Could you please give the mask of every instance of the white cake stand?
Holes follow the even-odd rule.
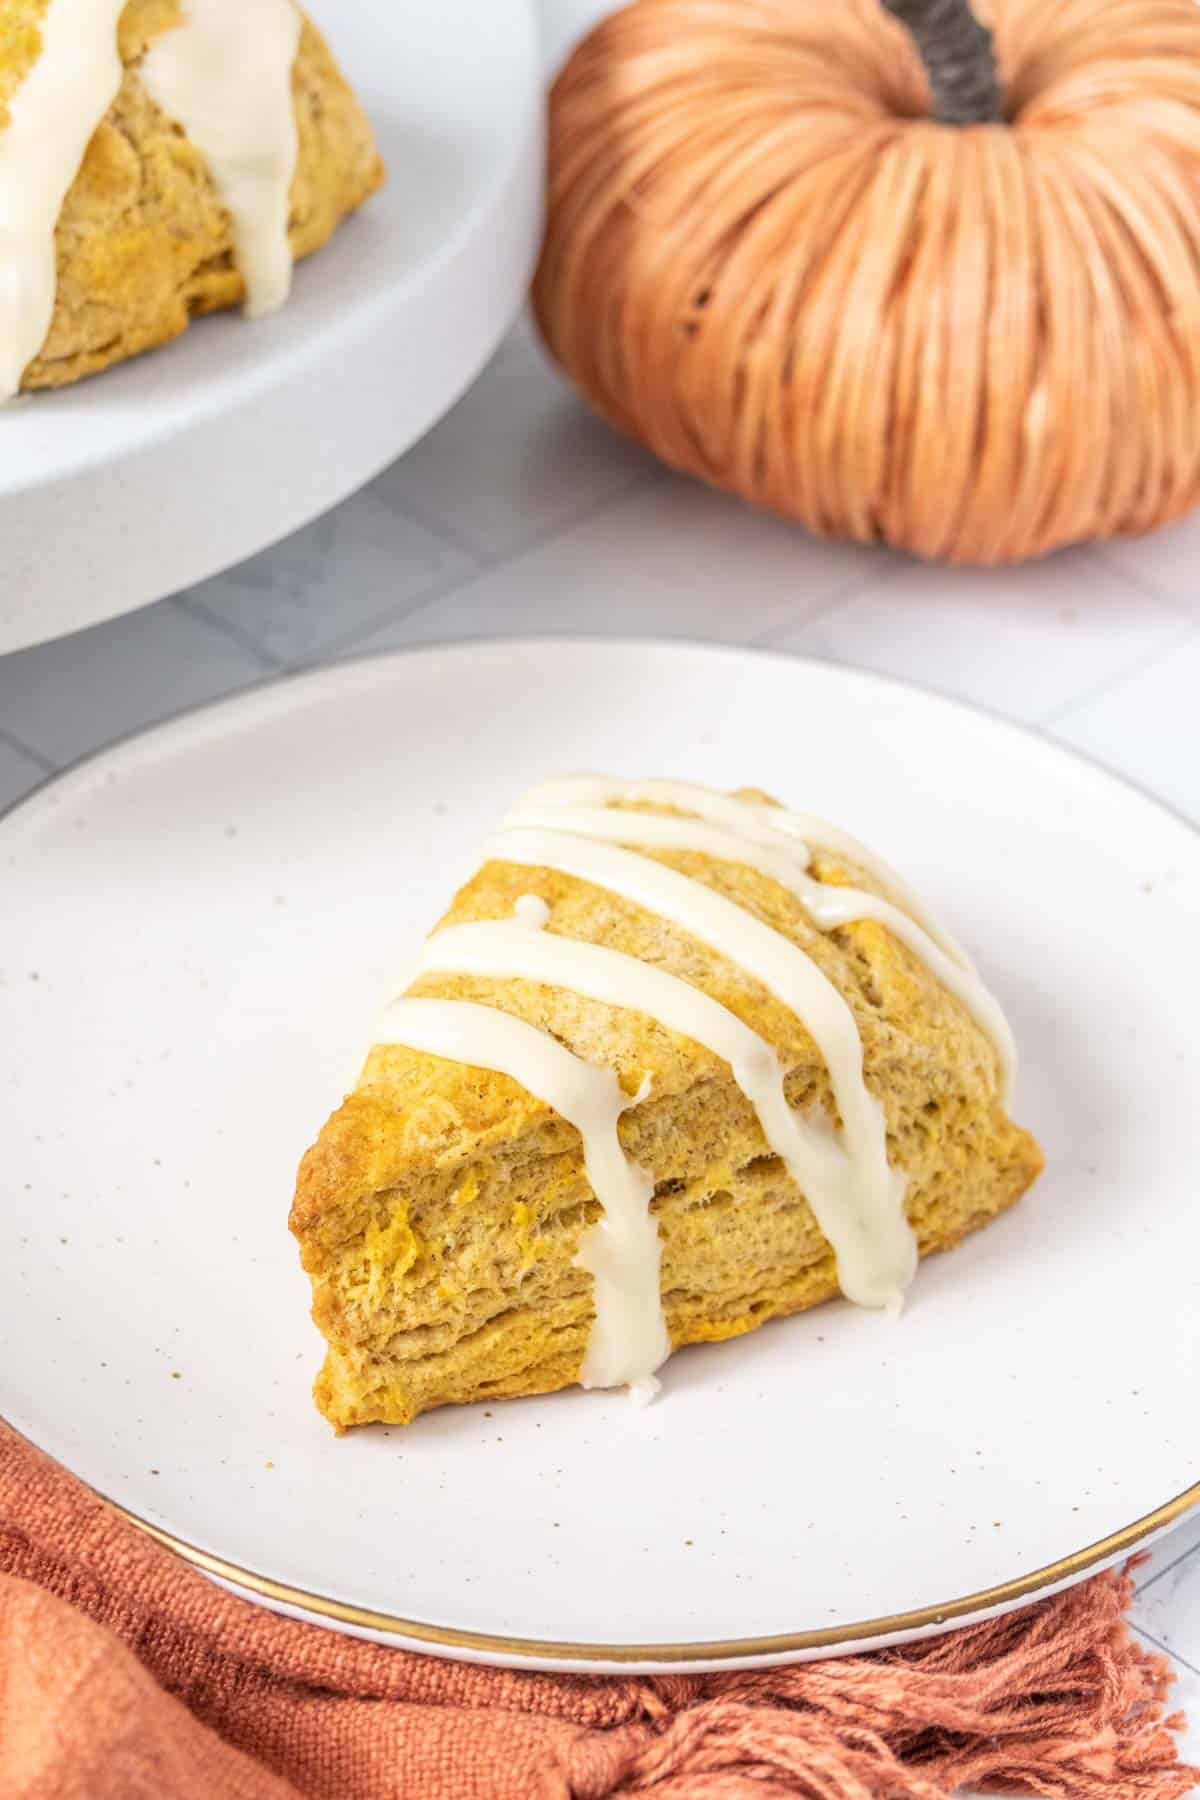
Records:
[[[372,117],[390,173],[388,187],[297,272],[293,300],[279,315],[251,325],[234,314],[198,322],[177,343],[56,394],[27,396],[0,412],[0,652],[59,635],[155,600],[252,554],[332,506],[407,448],[454,402],[485,361],[520,306],[538,244],[542,199],[542,96],[537,31],[530,0],[440,0],[437,6],[397,5],[394,0],[307,0]]]

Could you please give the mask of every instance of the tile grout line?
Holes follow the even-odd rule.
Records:
[[[1053,708],[1033,721],[1043,729],[1050,728],[1067,719],[1072,712],[1089,704],[1113,689],[1151,669],[1200,636],[1200,624],[1181,613],[1176,615],[1186,627],[1178,636],[1135,658],[1121,670],[1108,676]]]
[[[671,479],[673,472],[665,467],[640,471],[603,499],[559,520],[552,526],[515,545],[510,552],[494,557],[493,566],[498,567],[513,563],[600,517],[641,493],[651,493]]]
[[[446,523],[424,504],[401,492],[384,500],[383,504],[390,510],[407,517],[409,521],[440,541],[444,547],[466,557],[472,564],[476,572],[488,566],[489,552],[456,527]]]
[[[278,673],[284,665],[281,660],[270,652],[234,621],[224,619],[210,611],[205,603],[187,591],[170,596],[169,603],[193,621],[215,631],[251,656],[266,674]]]
[[[353,628],[282,662],[280,666],[285,673],[320,667],[329,661],[338,659],[344,651],[351,650],[364,639],[389,626],[397,624],[428,606],[434,605],[464,585],[463,575],[459,573],[431,585],[397,608],[390,608]]]
[[[4,727],[0,725],[0,741],[15,752],[21,755],[44,773],[49,774],[57,772],[61,765],[21,739]]]
[[[1193,1556],[1200,1557],[1200,1544],[1196,1544],[1183,1551],[1161,1569],[1157,1571],[1142,1585],[1135,1589],[1135,1597],[1139,1598],[1150,1590],[1159,1580]]]
[[[403,454],[392,467],[397,470],[397,492],[384,503],[406,514],[417,524],[475,562],[479,573],[495,569],[589,520],[599,511],[638,490],[639,486],[652,487],[673,473],[664,465],[651,464],[632,473],[627,481],[594,508],[586,506],[580,513],[567,515],[546,530],[516,544],[509,551],[493,551],[438,513],[423,500],[417,500],[403,489]],[[515,354],[538,361],[536,345],[514,344]]]
[[[483,576],[504,569],[516,569],[530,555],[618,507],[639,491],[651,491],[668,479],[670,471],[651,471],[638,480],[567,522],[561,522],[507,555],[495,555],[473,570],[450,577],[417,595],[399,610],[388,610],[307,654],[283,665],[287,669],[317,666],[331,656],[336,655],[391,624],[397,624],[438,603],[459,589],[464,589]]]
[[[863,580],[851,579],[831,592],[813,612],[806,614],[799,625],[785,624],[768,627],[765,631],[745,640],[745,647],[779,648],[778,637],[790,629],[801,630],[829,618],[843,605],[849,603],[875,586],[888,586],[910,566],[908,559],[897,557],[883,564],[883,573],[865,574]],[[804,650],[795,650],[786,645],[782,647],[782,654],[802,656],[812,653]]]
[[[642,492],[649,493],[666,484],[674,472],[662,466],[639,471],[626,483],[603,499],[590,504],[576,514],[558,521],[505,553],[495,553],[489,560],[489,570],[514,565],[529,555],[603,516]]]
[[[1118,575],[1144,597],[1154,600],[1185,617],[1196,620],[1196,611],[1165,588],[1160,588],[1139,572],[1126,568],[1122,563],[1109,559],[1108,545],[1115,540],[1111,540],[1083,546],[1083,553],[1093,560],[1099,562],[1108,573]]]
[[[1130,1619],[1129,1628],[1162,1653],[1171,1661],[1193,1674],[1200,1675],[1200,1670],[1181,1655],[1134,1621]]]

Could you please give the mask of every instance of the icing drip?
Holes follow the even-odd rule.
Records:
[[[992,1042],[1000,1068],[1003,1098],[1010,1097],[1015,1068],[1015,1046],[1004,1013],[972,967],[953,959],[922,927],[890,901],[852,887],[826,886],[806,873],[808,850],[798,839],[791,848],[782,837],[771,843],[756,835],[741,835],[693,818],[572,805],[568,811],[560,807],[520,807],[503,822],[506,829],[566,829],[573,835],[650,848],[697,851],[718,860],[744,863],[771,877],[800,900],[813,924],[825,932],[867,918],[883,924],[923,961],[935,978],[959,999]]]
[[[301,14],[290,0],[182,0],[182,21],[153,42],[138,71],[148,94],[177,122],[204,157],[232,221],[236,262],[247,284],[246,312],[254,317],[278,308],[289,295],[292,261],[288,232],[289,193],[299,151],[290,82],[301,29]],[[113,104],[124,77],[116,33],[126,0],[48,0],[37,58],[10,101],[8,123],[0,132],[0,402],[17,394],[24,371],[45,344],[53,316],[57,285],[56,229],[64,200],[78,173],[91,137]]]
[[[519,897],[515,904],[514,911],[515,918],[528,927],[539,929],[549,921],[550,909],[547,903],[537,895],[525,894]]]
[[[593,1276],[595,1317],[579,1379],[587,1388],[629,1384],[638,1399],[650,1398],[657,1387],[653,1374],[670,1353],[659,1288],[660,1246],[655,1222],[649,1210],[654,1184],[621,1151],[617,1128],[621,1114],[645,1095],[625,1096],[613,1070],[583,1061],[538,1028],[501,1011],[465,1001],[401,998],[385,1009],[375,1039],[507,1075],[551,1107],[581,1134],[585,1173],[602,1208],[601,1217],[585,1231],[576,1261]],[[517,922],[515,930],[533,936],[529,925]]]
[[[923,905],[886,861],[849,834],[815,815],[801,814],[765,802],[713,791],[695,783],[661,780],[624,781],[605,777],[567,777],[542,783],[527,792],[519,806],[614,806],[640,803],[686,813],[731,828],[741,836],[789,850],[808,868],[810,847],[845,856],[874,877],[887,895],[904,909],[948,956],[965,968],[972,967],[970,956],[942,926],[930,917]]]
[[[865,1087],[859,1027],[843,996],[805,951],[742,905],[642,851],[683,851],[756,869],[797,897],[814,927],[826,932],[862,919],[876,920],[913,951],[991,1038],[1006,1093],[1015,1061],[1008,1023],[963,950],[925,914],[892,871],[852,838],[819,820],[687,784],[579,779],[537,787],[484,848],[488,858],[565,874],[617,895],[663,919],[742,968],[803,1023],[824,1062],[841,1125],[797,1113],[788,1103],[778,1052],[733,1012],[687,980],[614,949],[548,932],[552,908],[533,892],[519,895],[512,918],[447,926],[426,941],[416,974],[455,973],[557,986],[615,1007],[637,1011],[724,1060],[755,1112],[765,1139],[804,1193],[835,1256],[841,1290],[859,1304],[897,1310],[917,1265],[917,1248],[904,1208],[905,1178],[888,1165],[884,1112]],[[624,1157],[615,1128],[621,1112],[646,1096],[624,1097],[612,1072],[581,1061],[544,1032],[489,1007],[466,1002],[401,999],[388,1010],[375,1037],[510,1074],[576,1126],[584,1141],[584,1164],[604,1214],[584,1236],[577,1262],[593,1274],[596,1317],[582,1375],[586,1386],[627,1383],[644,1399],[669,1348],[659,1293],[660,1244],[651,1214],[651,1180]],[[811,845],[845,856],[872,873],[887,895],[823,884],[811,875]]]
[[[293,259],[288,236],[289,194],[299,149],[291,90],[291,72],[299,42],[302,17],[291,0],[182,0],[183,22],[159,36],[145,55],[140,69],[141,80],[155,102],[178,123],[204,158],[232,222],[236,263],[246,282],[246,315],[257,318],[278,308],[288,299]]]
[[[867,1233],[853,1207],[854,1175],[843,1149],[825,1123],[805,1119],[789,1106],[784,1092],[784,1070],[773,1047],[722,1004],[684,980],[639,959],[602,946],[531,930],[518,919],[448,926],[434,934],[422,948],[417,974],[456,973],[533,981],[567,989],[610,1005],[642,1012],[669,1029],[700,1044],[729,1064],[735,1081],[752,1104],[768,1144],[809,1199],[817,1222],[835,1252],[841,1285],[849,1296],[877,1305],[881,1297]]]
[[[862,1047],[855,1018],[840,993],[803,951],[741,907],[701,883],[637,853],[559,831],[505,830],[484,845],[487,858],[557,870],[614,892],[664,918],[745,969],[803,1021],[826,1065],[842,1127],[840,1157],[831,1133],[827,1200],[810,1200],[845,1220],[846,1256],[838,1261],[839,1281],[846,1296],[871,1307],[897,1306],[916,1269],[916,1246],[903,1209],[904,1178],[888,1166],[884,1115],[863,1082]]]
[[[41,24],[41,52],[11,99],[9,123],[0,132],[0,402],[17,394],[24,370],[44,345],[51,323],[56,293],[56,224],[66,195],[77,174],[92,135],[111,106],[123,78],[115,31],[125,0],[51,0]]]

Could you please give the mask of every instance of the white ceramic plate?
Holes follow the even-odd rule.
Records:
[[[470,383],[519,307],[541,234],[542,108],[539,50],[530,0],[441,0],[435,5],[382,0],[311,0],[310,7],[369,110],[389,169],[389,183],[322,251],[297,268],[293,298],[280,314],[251,326],[235,314],[199,321],[175,344],[60,392],[26,397],[0,413],[0,652],[82,627],[206,577],[267,545],[342,499],[418,438]]]
[[[6,1117],[0,1256],[0,1413],[104,1493],[242,1586],[403,1642],[564,1667],[778,1658],[928,1629],[1070,1578],[1200,1499],[1195,1397],[1200,1366],[1200,1015],[1200,839],[1153,802],[1048,743],[943,700],[841,669],[751,653],[676,645],[515,642],[431,650],[324,670],[236,698],[121,744],[36,793],[0,825],[6,929],[0,1008],[0,1086]],[[308,1399],[321,1351],[286,1218],[296,1161],[332,1106],[377,1005],[505,805],[538,776],[588,768],[764,785],[859,832],[896,862],[971,946],[1009,1008],[1023,1053],[1018,1112],[1046,1144],[1049,1172],[1015,1212],[921,1272],[900,1324],[835,1303],[734,1344],[682,1352],[667,1366],[662,1401],[642,1412],[618,1394],[570,1394],[436,1413],[407,1430],[333,1436]]]

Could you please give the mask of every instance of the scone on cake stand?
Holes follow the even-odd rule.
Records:
[[[515,315],[531,272],[541,225],[542,101],[536,30],[530,0],[451,0],[435,9],[315,0],[301,14],[289,0],[271,0],[250,14],[230,0],[20,1],[28,13],[0,51],[0,197],[15,195],[0,302],[0,467],[0,654],[96,622],[208,577],[296,529],[352,492],[422,435],[470,383]]]

